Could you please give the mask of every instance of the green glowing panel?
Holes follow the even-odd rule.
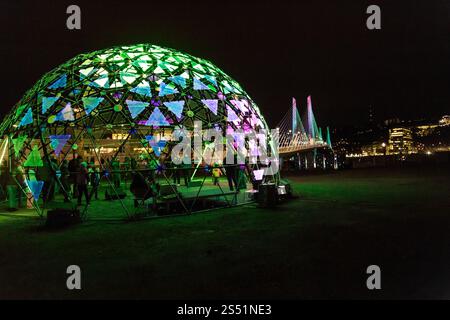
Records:
[[[25,108],[28,106],[26,105],[18,105],[20,106],[16,107],[15,113],[14,113],[16,118],[20,116]]]
[[[35,145],[32,150],[29,154],[24,164],[25,167],[41,167],[43,166],[43,162],[41,158],[39,150],[37,145]]]
[[[104,99],[103,97],[83,97],[82,100],[86,114],[90,114]]]
[[[89,77],[95,70],[95,68],[93,66],[88,68],[82,69],[79,71],[80,75],[80,78],[83,79]]]
[[[234,93],[236,90],[228,83],[229,82],[225,80],[221,82],[223,89],[223,91],[225,94],[230,93]]]
[[[96,87],[100,87],[109,88],[109,80],[107,75],[105,76],[101,76],[101,77],[97,79],[92,82],[91,81],[91,85],[95,86]]]
[[[25,135],[18,136],[17,138],[13,139],[12,140],[12,141],[14,148],[15,157],[19,157],[18,156],[23,147],[25,140],[26,142],[27,137],[26,133]]]
[[[194,64],[194,69],[203,73],[204,73],[206,72],[205,68],[200,65],[201,64],[196,64],[195,66]]]
[[[135,82],[139,77],[139,75],[133,73],[125,72],[121,72],[120,77],[123,85],[124,84],[131,84]]]

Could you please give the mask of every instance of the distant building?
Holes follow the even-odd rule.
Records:
[[[450,152],[450,115],[444,115],[438,121],[437,117],[433,120],[427,119],[408,120],[404,121],[397,118],[387,119],[377,126],[367,125],[360,127],[353,127],[349,126],[335,131],[335,149],[343,153],[348,157],[361,157],[391,155],[401,155],[402,157],[410,154],[423,153],[430,155],[439,152]]]
[[[401,120],[398,118],[394,118],[390,119],[384,120],[384,124],[385,126],[389,126],[399,124],[401,123]]]
[[[387,154],[410,154],[416,152],[415,148],[411,129],[403,127],[397,127],[389,129],[389,138],[387,148]]]
[[[414,129],[417,136],[418,137],[424,137],[429,136],[435,133],[437,127],[438,129],[439,125],[435,124],[424,124],[422,125],[418,125],[412,128]]]
[[[450,125],[450,115],[445,115],[439,120],[439,124],[442,126]]]
[[[386,143],[385,143],[381,141],[374,141],[374,142],[366,144],[361,147],[362,155],[365,156],[373,156],[386,155],[386,147],[387,147]]]

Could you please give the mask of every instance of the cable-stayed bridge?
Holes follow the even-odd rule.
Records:
[[[317,124],[313,111],[311,96],[307,96],[307,109],[305,122],[303,122],[297,107],[296,99],[292,98],[292,106],[284,116],[277,127],[279,140],[279,156],[287,156],[291,154],[296,154],[302,152],[326,148],[332,149],[329,127],[326,127],[326,135],[324,139],[322,129]]]

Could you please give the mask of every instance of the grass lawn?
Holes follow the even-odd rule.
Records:
[[[296,192],[300,197],[273,210],[259,209],[252,205],[188,216],[157,219],[128,223],[89,222],[61,231],[45,231],[39,228],[38,220],[1,213],[0,218],[0,298],[48,299],[53,298],[141,298],[164,299],[253,298],[450,298],[450,167],[433,168],[383,169],[365,169],[290,177]],[[72,264],[78,264],[82,270],[82,291],[70,291],[66,289],[66,267]],[[382,273],[382,290],[370,291],[366,289],[366,267],[372,264],[380,265]]]

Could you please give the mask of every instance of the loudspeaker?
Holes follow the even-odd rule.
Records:
[[[108,187],[105,191],[105,199],[108,200],[112,200],[123,199],[126,197],[126,193],[120,188],[118,188]]]
[[[262,207],[275,207],[278,201],[278,188],[275,184],[271,183],[260,184],[257,196],[257,203]]]

